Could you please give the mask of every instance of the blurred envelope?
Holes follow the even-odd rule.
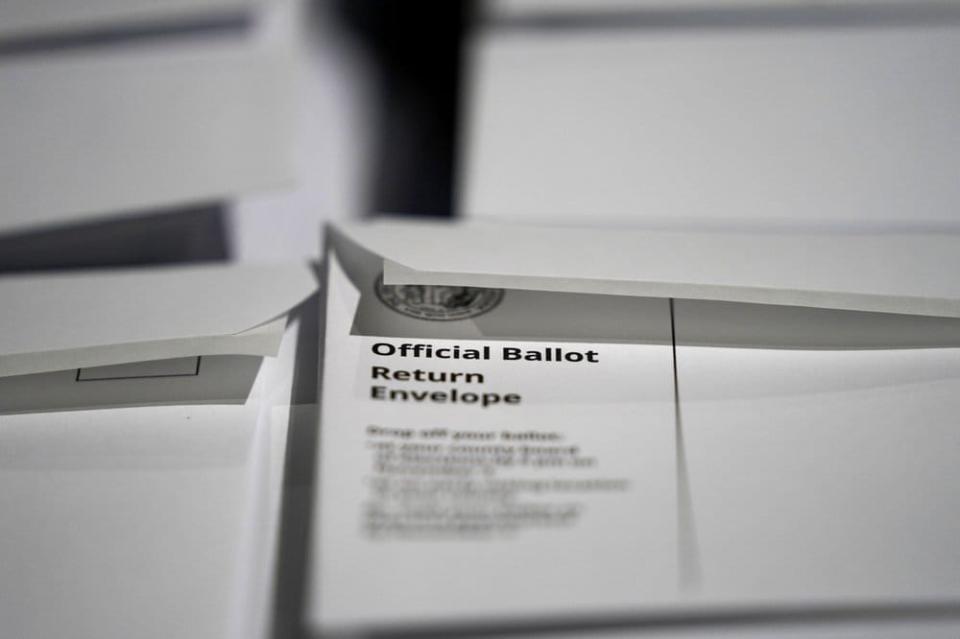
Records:
[[[0,226],[3,232],[37,228],[52,224],[221,200],[255,192],[287,187],[293,182],[293,89],[289,55],[272,46],[250,25],[190,31],[139,38],[121,33],[114,42],[109,35],[52,38],[51,50],[31,52],[27,38],[24,52],[18,52],[16,38],[4,45],[4,31],[21,23],[46,32],[43,17],[55,17],[49,2],[25,11],[21,1],[0,10],[0,54],[0,95],[0,148],[17,150],[0,161],[0,190],[4,195]],[[110,23],[110,10],[119,4],[111,2],[64,12],[64,19],[75,17],[79,25],[99,18]],[[119,16],[163,16],[178,3],[162,2],[141,13],[131,6]],[[149,34],[151,25],[141,27]]]
[[[954,234],[893,232],[757,231],[672,231],[625,228],[588,228],[533,226],[483,222],[432,224],[385,221],[342,227],[343,232],[362,247],[384,258],[384,283],[489,287],[563,292],[726,301],[949,317],[960,317],[960,237]]]
[[[0,326],[0,377],[134,362],[209,355],[275,355],[285,327],[287,312],[316,289],[316,279],[308,264],[285,265],[246,265],[177,267],[48,275],[13,276],[0,278]]]

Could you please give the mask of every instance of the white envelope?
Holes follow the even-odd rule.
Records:
[[[295,317],[285,331],[276,358],[246,357],[256,377],[243,396],[224,401],[218,396],[221,380],[242,357],[206,357],[199,375],[186,377],[119,379],[74,383],[73,400],[84,394],[84,410],[63,409],[53,401],[67,385],[46,385],[57,373],[0,378],[0,555],[5,577],[0,580],[0,612],[6,636],[35,639],[57,636],[83,638],[118,637],[255,639],[268,636],[272,611],[286,442],[301,330]],[[20,384],[19,393],[31,377],[48,399],[42,410],[8,414],[3,406],[11,399],[9,383]],[[172,385],[194,389],[189,401],[169,401]],[[127,405],[97,402],[110,391],[125,398]],[[151,394],[168,398],[163,404],[135,401]]]
[[[615,614],[637,606],[654,609],[673,602],[676,555],[673,476],[673,406],[669,309],[667,300],[510,290],[475,316],[439,321],[409,317],[380,297],[382,258],[333,233],[327,259],[321,422],[311,552],[311,584],[306,613],[309,626],[323,636],[399,626],[413,634],[420,625],[456,624],[543,615]],[[599,468],[552,470],[538,477],[556,482],[536,495],[515,486],[524,483],[528,469],[498,468],[487,490],[498,486],[516,499],[516,512],[480,499],[471,505],[481,511],[474,533],[469,522],[431,522],[420,533],[375,515],[384,480],[398,489],[405,479],[372,469],[370,453],[379,443],[368,431],[372,423],[388,429],[442,427],[469,432],[515,431],[525,450],[537,450],[528,429],[562,432],[566,445],[599,457]],[[371,363],[397,368],[479,371],[479,385],[460,386],[460,403],[376,402],[369,399],[371,382]],[[435,359],[370,358],[371,345],[378,343],[486,347],[493,352],[518,347],[550,349],[561,343],[568,350],[594,349],[604,364],[554,366],[532,361],[513,362]],[[421,392],[448,391],[454,384],[398,383],[394,387]],[[595,481],[594,486],[619,486],[574,496],[559,486]],[[504,397],[490,408],[467,404],[472,392]],[[511,405],[507,398],[517,388],[524,396]],[[540,512],[530,521],[520,510]],[[625,317],[633,321],[620,326],[611,321]],[[567,527],[567,518],[576,518],[579,525]]]
[[[545,623],[589,627],[615,615],[621,625],[712,619],[815,619],[835,613],[882,618],[922,618],[960,611],[957,528],[957,430],[952,424],[960,375],[960,337],[952,237],[905,236],[839,237],[656,233],[505,226],[382,222],[333,230],[327,321],[321,468],[310,619],[315,628],[458,628],[477,622],[492,630]],[[472,363],[418,359],[415,351],[377,360],[369,356],[373,336],[384,342],[453,340],[463,348],[480,343],[592,342],[641,369],[628,370],[635,391],[617,399],[608,375],[569,385],[572,371],[547,365],[518,381],[508,363],[482,371],[530,396],[560,426],[603,434],[623,447],[600,455],[600,467],[641,469],[643,537],[624,519],[608,516],[608,529],[572,528],[579,536],[550,538],[568,572],[559,577],[529,556],[504,569],[500,541],[457,546],[445,541],[406,548],[401,541],[370,544],[354,514],[370,498],[355,480],[370,469],[366,455],[378,442],[363,439],[365,426],[474,428],[469,412],[412,410],[402,403],[376,407],[372,363],[401,368],[473,367]],[[465,320],[424,321],[384,294],[382,283],[504,287],[501,304]],[[648,411],[632,431],[616,432],[617,418],[601,409],[612,398]],[[637,570],[629,587],[615,568],[593,576],[576,557],[603,562],[616,553]],[[620,529],[640,550],[675,556],[676,563],[640,562],[605,534]],[[503,429],[531,427],[542,415],[503,412]],[[644,448],[630,449],[630,436],[670,430],[669,446],[651,439]],[[544,583],[514,596],[512,588],[528,577],[532,570]],[[537,396],[543,379],[569,390],[557,397]],[[588,449],[599,444],[578,433],[573,440]],[[594,412],[578,415],[581,400],[594,402]],[[411,285],[406,300],[429,293]],[[821,258],[819,267],[799,259],[806,254]],[[594,589],[586,595],[578,591],[585,579]],[[503,585],[490,586],[494,569]],[[876,306],[901,313],[869,312]],[[918,314],[933,308],[944,316]]]
[[[6,231],[100,216],[180,206],[287,186],[293,181],[291,106],[293,97],[288,55],[251,29],[222,37],[161,38],[136,45],[93,47],[33,55],[10,55],[0,61],[0,145],[9,156],[0,166],[0,190],[5,194],[0,229]]]
[[[86,272],[66,274],[19,275],[0,278],[0,377],[206,355],[275,355],[282,336],[288,311],[316,289],[316,279],[309,264],[170,267]]]
[[[585,3],[520,1],[498,3],[473,42],[465,147],[462,159],[460,210],[467,215],[507,216],[514,220],[563,219],[591,222],[598,217],[626,220],[686,218],[714,223],[726,219],[863,224],[955,224],[960,185],[954,169],[960,162],[960,149],[953,134],[960,125],[960,86],[954,79],[960,54],[957,4],[953,1],[661,0]]]

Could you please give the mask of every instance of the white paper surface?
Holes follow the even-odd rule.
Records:
[[[263,637],[271,608],[280,492],[296,330],[287,333],[278,359],[265,360],[247,402],[233,405],[138,406],[0,416],[0,560],[5,578],[0,579],[0,613],[5,635],[26,639],[66,636],[84,639],[115,637],[226,639]],[[163,380],[137,379],[138,384],[161,384]],[[83,384],[119,384],[100,380]]]
[[[148,410],[134,409],[0,417],[0,434],[6,451],[2,463],[0,555],[6,576],[0,583],[0,605],[7,633],[17,637],[98,636],[221,637],[238,548],[234,531],[244,511],[243,479],[257,412],[244,407],[173,407]]]
[[[0,63],[0,148],[17,150],[5,154],[0,166],[0,190],[5,194],[0,229],[10,230],[115,213],[126,213],[216,199],[289,184],[293,174],[290,152],[290,89],[284,57],[277,50],[261,46],[253,37],[240,35],[232,39],[74,52],[62,55],[13,57]]]
[[[777,602],[800,606],[836,601],[905,605],[927,602],[960,602],[960,497],[954,487],[960,479],[960,433],[954,416],[960,408],[960,349],[927,347],[822,348],[744,348],[703,345],[706,323],[697,313],[696,304],[679,300],[675,303],[680,407],[702,579],[698,600],[759,607]],[[687,326],[698,337],[692,346],[687,342]]]
[[[8,276],[0,279],[0,297],[5,301],[0,310],[0,376],[155,359],[214,354],[275,354],[285,321],[282,316],[316,289],[316,279],[308,264],[168,267],[53,275]]]
[[[677,24],[596,29],[574,23],[570,29],[487,29],[474,40],[471,95],[460,194],[461,210],[467,215],[495,215],[515,220],[686,219],[705,221],[728,219],[859,224],[957,222],[960,161],[960,85],[953,80],[960,55],[960,29],[955,18],[910,25],[909,12],[922,2],[902,2],[897,24],[832,26],[750,25],[740,28]],[[703,3],[721,15],[728,2]],[[828,11],[839,3],[765,3],[821,5]],[[602,12],[603,8],[584,5],[582,10]]]
[[[960,281],[953,275],[960,271],[960,235],[911,233],[844,233],[647,231],[627,228],[609,229],[483,223],[441,224],[383,222],[341,227],[350,238],[386,259],[385,283],[440,284],[751,302],[960,317]]]
[[[561,342],[388,338],[350,334],[359,297],[332,255],[329,271],[318,493],[309,618],[315,630],[334,631],[392,624],[426,624],[558,614],[597,614],[670,601],[678,590],[673,411],[670,345],[664,344],[617,345]],[[399,358],[371,355],[374,343],[492,349],[490,361]],[[378,400],[370,396],[377,385],[396,390],[499,394],[498,404]],[[442,383],[371,380],[374,365],[396,370],[469,371],[482,374],[482,382]],[[502,348],[545,349],[559,345],[568,350],[594,351],[599,362],[502,361]],[[663,338],[669,333],[666,300],[658,308]],[[506,403],[511,392],[523,396],[516,404]]]

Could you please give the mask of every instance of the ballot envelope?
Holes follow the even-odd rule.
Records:
[[[451,632],[475,626],[491,629],[610,626],[703,619],[776,619],[787,615],[858,614],[912,618],[960,612],[960,425],[960,300],[958,236],[893,233],[658,232],[465,223],[378,222],[328,228],[326,242],[319,461],[307,618],[313,631],[332,634],[384,630]]]
[[[282,477],[299,331],[295,308],[316,289],[314,273],[307,265],[241,266],[215,265],[0,277],[0,463],[0,559],[5,577],[0,582],[0,614],[6,635],[22,637],[72,636],[261,637],[270,620]]]

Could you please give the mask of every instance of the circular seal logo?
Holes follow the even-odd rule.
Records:
[[[391,309],[405,315],[423,320],[446,321],[469,319],[483,314],[495,308],[504,297],[503,289],[425,285],[387,285],[383,283],[382,272],[375,284],[375,290],[378,298]]]

